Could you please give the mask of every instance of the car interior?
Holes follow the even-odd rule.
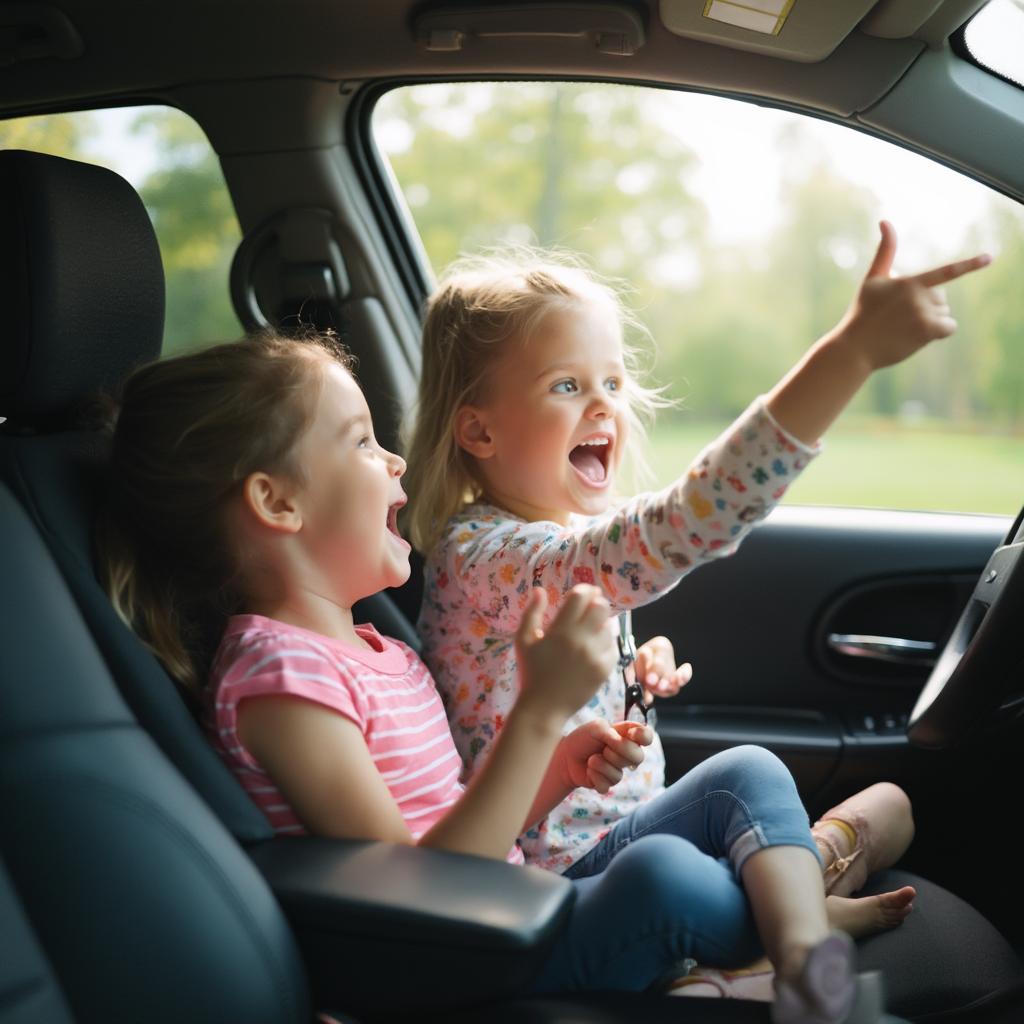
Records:
[[[0,769],[0,1022],[302,1022],[326,1013],[338,1021],[768,1021],[766,1003],[669,998],[657,992],[528,996],[528,986],[564,926],[574,892],[561,876],[471,856],[370,841],[278,837],[205,740],[190,707],[157,660],[119,619],[96,578],[91,532],[107,472],[105,436],[89,415],[93,397],[162,352],[170,309],[153,219],[135,187],[104,164],[21,148],[0,149],[0,291],[8,314],[0,350]],[[962,33],[984,0],[807,0],[460,3],[179,0],[176,4],[129,5],[103,0],[59,0],[0,7],[1,118],[162,103],[190,115],[215,150],[242,237],[221,287],[245,331],[302,321],[336,329],[353,353],[382,444],[398,449],[400,420],[416,393],[419,313],[433,277],[371,130],[373,108],[391,89],[412,83],[525,80],[624,82],[724,97],[837,123],[919,154],[1024,202],[1024,90],[967,58]],[[903,863],[872,878],[865,893],[914,884],[915,911],[901,927],[858,942],[859,970],[881,972],[890,1020],[1004,1022],[1024,1020],[1024,899],[1016,882],[1014,777],[1020,779],[1024,697],[1018,636],[1024,580],[1015,570],[1024,530],[1015,509],[987,516],[783,505],[733,556],[634,615],[638,635],[667,634],[705,674],[658,709],[670,782],[710,754],[744,742],[768,746],[789,765],[812,816],[860,787],[889,778],[913,799],[918,836]],[[420,590],[417,562],[407,587],[363,601],[357,616],[414,646]],[[924,636],[932,661],[863,658],[866,641]],[[736,615],[753,622],[740,643],[729,638]]]

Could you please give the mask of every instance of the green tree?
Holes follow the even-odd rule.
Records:
[[[694,156],[683,144],[643,111],[629,90],[598,84],[525,83],[512,90],[499,85],[433,86],[397,90],[384,98],[375,120],[432,265],[438,271],[461,253],[501,244],[530,242],[564,246],[590,254],[601,272],[642,281],[645,268],[676,246],[688,246],[704,232],[704,208],[687,193],[681,181]]]
[[[1024,429],[1024,343],[1024,290],[1020,287],[1024,270],[1024,212],[994,205],[990,216],[996,257],[991,266],[962,280],[954,310],[960,320],[964,320],[963,308],[974,326],[973,335],[977,340],[973,354],[977,377],[976,401],[981,411],[991,413],[1006,426],[1017,431]]]
[[[86,111],[72,115],[61,114],[19,118],[0,122],[0,149],[22,149],[72,159],[88,159],[84,155],[84,142],[92,136],[94,121]]]
[[[873,251],[876,226],[873,195],[842,177],[800,122],[792,122],[779,136],[775,146],[787,155],[788,171],[779,201],[779,224],[764,240],[752,245],[703,245],[699,255],[701,278],[686,292],[674,298],[674,335],[665,348],[670,379],[687,382],[687,387],[674,386],[688,410],[705,417],[732,418],[757,394],[769,388],[815,339],[835,324],[846,308]],[[893,408],[896,399],[883,391],[888,381],[873,384],[883,389],[882,402]],[[668,310],[660,315],[668,322]]]
[[[229,302],[228,278],[231,260],[241,235],[217,156],[196,123],[172,108],[153,108],[134,118],[132,133],[146,137],[159,155],[157,165],[138,189],[154,224],[160,244],[167,284],[167,313],[163,351],[167,354],[238,336],[241,328]]]

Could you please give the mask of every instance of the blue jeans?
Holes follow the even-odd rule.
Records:
[[[756,960],[763,952],[749,904],[740,879],[740,869],[748,856],[768,846],[791,845],[804,847],[819,855],[810,833],[809,822],[788,769],[775,755],[758,746],[739,746],[713,756],[613,827],[602,841],[564,873],[575,883],[576,897],[570,921],[532,988],[535,993],[602,989],[640,991],[669,978],[686,957],[721,967],[738,967]]]

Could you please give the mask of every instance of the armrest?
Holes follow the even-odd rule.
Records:
[[[500,999],[522,993],[543,962],[550,947],[567,918],[575,892],[570,882],[555,874],[484,858],[398,844],[305,837],[278,839],[250,848],[249,855],[270,884],[298,938],[318,1005],[375,1013]]]

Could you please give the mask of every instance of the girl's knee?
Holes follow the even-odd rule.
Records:
[[[744,783],[753,780],[764,782],[772,781],[780,785],[792,787],[795,794],[795,783],[789,769],[779,757],[766,748],[751,744],[745,744],[731,748],[716,755],[710,760],[719,762],[715,766],[716,774],[724,781],[722,787],[735,791],[742,788]]]

